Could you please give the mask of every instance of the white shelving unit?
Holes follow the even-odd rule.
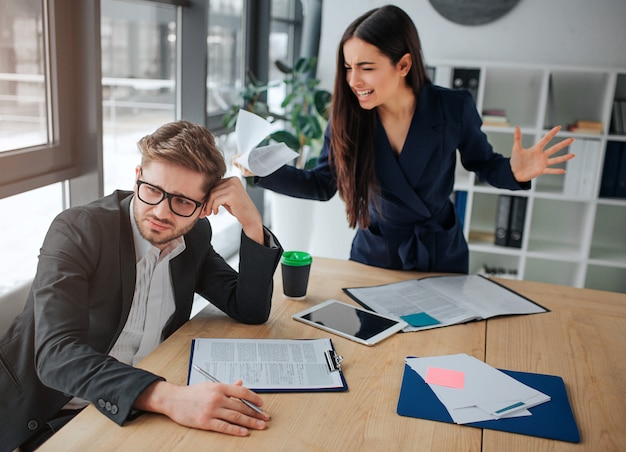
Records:
[[[588,195],[571,195],[564,189],[565,175],[542,175],[533,182],[531,190],[514,192],[497,189],[479,182],[473,173],[466,173],[462,167],[457,168],[455,191],[467,191],[464,230],[470,249],[470,273],[477,273],[484,266],[506,269],[514,273],[516,278],[626,293],[626,198],[599,198],[605,152],[608,142],[626,142],[626,136],[612,133],[611,125],[614,99],[626,99],[626,69],[463,62],[428,62],[435,69],[434,83],[450,87],[454,68],[473,68],[481,70],[476,102],[479,113],[487,109],[505,109],[509,126],[484,126],[484,131],[497,152],[509,157],[513,141],[514,126],[519,124],[523,135],[523,145],[528,146],[536,142],[554,125],[563,125],[558,141],[570,136],[591,141],[597,154],[596,168],[591,175],[591,188]],[[494,245],[494,238],[497,197],[502,194],[528,197],[521,249]],[[566,131],[566,126],[579,120],[600,121],[604,127],[600,134],[585,134]]]

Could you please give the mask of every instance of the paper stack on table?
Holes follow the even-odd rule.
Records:
[[[258,176],[264,177],[272,173],[285,164],[298,157],[298,153],[292,150],[283,143],[279,143],[260,147],[256,147],[259,143],[268,137],[274,130],[275,126],[268,121],[257,115],[241,108],[239,111],[235,129],[238,153],[243,155],[237,158],[237,162]]]
[[[549,396],[526,385],[485,363],[466,354],[416,358],[406,358],[406,364],[417,373],[429,386],[445,407],[455,423],[461,424],[512,417],[531,416],[529,408],[551,400]]]

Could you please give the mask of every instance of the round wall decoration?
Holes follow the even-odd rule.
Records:
[[[502,17],[515,7],[519,2],[519,0],[429,0],[431,4],[438,13],[445,18],[455,23],[463,25],[480,25],[492,22]]]

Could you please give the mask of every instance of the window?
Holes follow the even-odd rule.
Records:
[[[4,213],[0,217],[0,247],[2,254],[0,261],[0,295],[33,278],[36,271],[38,253],[48,228],[53,219],[63,209],[63,183],[56,183],[5,198],[0,200],[0,207]]]
[[[277,59],[291,65],[299,55],[300,37],[302,30],[302,9],[300,0],[271,0],[265,1],[221,0],[209,2],[209,10],[207,48],[207,112],[209,129],[217,131],[221,128],[221,117],[237,100],[243,87],[246,83],[246,72],[250,71],[260,82],[283,79],[274,63]],[[282,99],[284,95],[283,91],[273,94],[271,89],[268,98]]]
[[[237,99],[244,75],[244,63],[243,22],[244,4],[243,0],[228,0],[224,1],[210,1],[209,6],[208,31],[207,38],[207,116],[223,115]]]
[[[299,56],[299,47],[301,39],[302,17],[301,0],[272,0],[272,10],[270,28],[269,81],[281,80],[285,77],[277,68],[274,63],[278,60],[291,66]],[[272,111],[280,111],[280,104],[285,96],[285,84],[270,89],[268,93],[268,103]]]
[[[140,161],[135,142],[159,126],[178,117],[204,123],[214,132],[228,164],[234,148],[234,135],[220,132],[221,115],[237,96],[247,67],[267,81],[275,59],[292,60],[298,54],[301,7],[299,0],[110,0],[90,1],[63,0],[3,0],[0,16],[0,208],[5,214],[0,217],[2,258],[0,262],[0,293],[34,276],[38,252],[51,221],[62,209],[93,200],[118,188],[133,189],[133,169]],[[215,247],[225,256],[238,249],[239,233],[230,215],[225,212],[209,218],[213,226]],[[194,29],[190,38],[182,39],[185,30]]]
[[[140,162],[140,155],[136,143],[142,137],[152,132],[162,125],[176,119],[176,75],[177,53],[176,49],[177,33],[177,7],[150,2],[130,2],[122,0],[101,0],[102,85],[104,194],[108,194],[116,189],[133,190],[134,169]]]
[[[94,45],[95,41],[84,35],[80,24],[91,24],[96,16],[92,2],[77,2],[69,0],[3,0],[0,18],[0,169],[0,208],[4,213],[0,221],[2,258],[0,262],[0,294],[34,276],[38,252],[52,218],[71,202],[97,197],[98,159],[100,152],[100,103],[99,80],[92,76],[99,67],[99,46]],[[81,176],[80,181],[70,182],[65,180]],[[79,187],[85,181],[91,188]]]
[[[4,113],[0,122],[3,137],[8,129],[0,154],[0,165],[5,171],[0,172],[0,198],[87,173],[93,169],[98,146],[88,134],[96,132],[93,124],[99,124],[99,111],[94,118],[95,105],[99,102],[99,92],[93,91],[96,84],[90,74],[100,66],[91,64],[94,58],[99,58],[99,50],[92,48],[93,41],[83,38],[80,23],[90,23],[94,15],[92,2],[79,2],[78,6],[72,0],[5,0],[0,18],[2,25],[0,34],[0,108]],[[9,110],[13,114],[4,116]]]
[[[49,144],[48,127],[48,105],[47,72],[44,59],[46,44],[41,0],[11,1],[2,11],[0,31],[0,152],[45,144]]]

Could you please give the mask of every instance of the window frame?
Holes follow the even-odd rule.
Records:
[[[68,185],[70,205],[80,204],[102,196],[102,129],[101,106],[99,1],[42,0],[45,47],[49,142],[46,144],[7,151],[0,154],[0,199],[57,182],[69,180]]]

